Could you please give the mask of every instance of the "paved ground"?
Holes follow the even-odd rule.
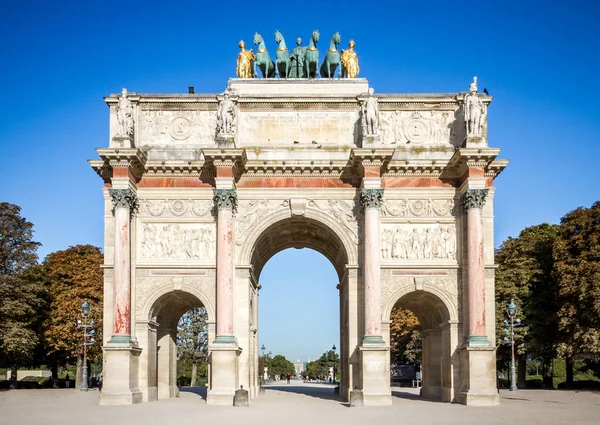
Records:
[[[414,389],[394,388],[393,406],[382,408],[349,408],[333,398],[333,390],[330,385],[296,383],[268,384],[266,394],[253,401],[250,408],[209,406],[205,404],[203,393],[182,391],[179,398],[131,406],[98,407],[98,391],[83,393],[72,389],[50,390],[17,390],[0,392],[0,425],[87,425],[106,424],[110,425],[157,424],[197,425],[206,424],[253,424],[260,425],[279,424],[332,425],[341,423],[345,425],[426,424],[500,424],[504,425],[531,424],[600,424],[600,392],[522,390],[514,393],[501,391],[501,405],[497,407],[479,408],[420,400]]]

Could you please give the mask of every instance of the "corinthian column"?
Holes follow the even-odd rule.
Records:
[[[468,335],[469,345],[488,345],[489,341],[486,334],[485,287],[484,250],[484,237],[483,230],[482,209],[484,205],[488,189],[468,189],[462,196],[462,202],[463,206],[467,212],[468,229],[468,244],[467,248],[468,264]]]
[[[216,320],[216,336],[215,343],[235,343],[233,331],[233,254],[234,250],[233,243],[233,213],[237,208],[237,194],[235,189],[214,189],[214,195],[213,199],[218,211],[217,220],[217,262],[216,305],[217,309]]]
[[[114,246],[113,317],[113,330],[110,342],[117,343],[129,343],[131,340],[131,317],[130,313],[131,301],[131,278],[130,255],[131,251],[130,242],[130,224],[131,212],[135,207],[137,202],[137,198],[134,192],[129,189],[109,189],[109,194],[112,200],[114,207]]]
[[[379,221],[379,209],[383,199],[383,189],[362,189],[360,196],[361,205],[364,209],[364,265],[363,269],[364,277],[365,315],[365,332],[363,340],[363,344],[384,344],[381,332],[381,293],[380,270],[380,244]]]

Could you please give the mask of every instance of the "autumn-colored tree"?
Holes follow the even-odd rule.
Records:
[[[50,305],[50,310],[45,325],[44,336],[49,363],[51,364],[54,378],[56,378],[57,367],[76,361],[78,365],[76,385],[80,385],[83,347],[83,330],[77,326],[81,317],[80,308],[85,298],[92,306],[90,318],[94,323],[95,336],[96,343],[88,347],[88,359],[92,360],[102,354],[102,314],[103,292],[103,271],[100,267],[103,263],[103,255],[99,247],[88,245],[79,245],[48,255],[44,261],[44,266],[48,282]]]
[[[496,262],[498,266],[496,273],[496,325],[497,341],[501,342],[505,336],[504,329],[508,329],[503,320],[508,320],[506,307],[512,298],[519,309],[518,316],[521,320],[521,325],[514,328],[515,334],[515,347],[519,365],[519,384],[524,385],[527,354],[539,359],[542,364],[544,384],[547,388],[552,388],[553,380],[552,361],[556,355],[558,322],[556,292],[556,285],[552,275],[553,263],[553,246],[558,234],[558,226],[545,224],[525,228],[517,238],[508,238],[496,251]],[[500,344],[498,351],[498,358],[505,363],[510,359],[510,345]]]
[[[558,328],[560,341],[558,348],[559,354],[565,358],[567,366],[567,387],[573,387],[573,361],[576,356],[595,359],[600,358],[600,200],[588,208],[581,207],[565,215],[561,220],[559,236],[554,246],[554,276],[558,285],[559,324]]]
[[[422,339],[421,326],[417,317],[409,310],[400,307],[396,307],[392,310],[391,317],[390,333],[391,357],[391,362],[395,364],[416,364],[421,362],[422,346]]]
[[[4,202],[0,204],[0,366],[11,368],[11,387],[16,387],[16,372],[18,367],[31,365],[37,363],[34,354],[39,341],[38,334],[40,315],[45,310],[45,285],[38,265],[36,252],[40,243],[33,241],[33,225],[20,215],[21,207]]]
[[[177,349],[178,359],[189,360],[192,365],[190,386],[195,387],[197,377],[198,365],[207,361],[208,353],[208,326],[207,322],[208,318],[205,307],[197,307],[189,310],[180,318],[177,328]]]

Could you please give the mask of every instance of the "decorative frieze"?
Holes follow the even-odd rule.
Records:
[[[485,199],[488,193],[489,189],[469,189],[464,192],[461,199],[463,207],[467,211],[474,208],[477,209],[482,209],[485,204]]]
[[[456,132],[455,128],[456,122],[453,112],[449,111],[429,111],[425,110],[417,111],[402,111],[398,110],[381,112],[380,116],[381,134],[381,142],[388,145],[393,144],[403,145],[407,144],[421,146],[436,146],[451,145],[456,138]]]
[[[225,209],[232,210],[234,213],[237,209],[238,201],[236,189],[214,189],[213,192],[214,194],[213,199],[215,206],[219,209]]]
[[[142,114],[140,146],[146,146],[150,147],[155,146],[180,145],[201,144],[213,144],[215,139],[215,130],[217,123],[217,114],[213,111],[188,111],[184,110],[176,111],[152,110],[144,110]]]
[[[109,189],[109,194],[113,203],[114,208],[126,208],[134,211],[137,206],[137,197],[135,193],[130,189]]]
[[[433,260],[437,259],[456,260],[456,228],[454,224],[446,225],[435,224],[433,225],[416,225],[407,224],[397,226],[392,228],[388,227],[384,228],[381,234],[381,258],[384,260]]]
[[[384,189],[363,189],[360,193],[360,199],[361,205],[364,209],[373,208],[378,208],[382,205],[383,201],[383,195]]]
[[[195,261],[214,262],[216,254],[215,224],[183,223],[172,224],[160,223],[144,223],[141,230],[140,247],[140,259],[144,262],[153,260],[162,261]]]
[[[406,199],[392,200],[386,199],[381,208],[381,213],[383,218],[392,217],[452,217],[454,208],[454,199],[430,199]]]
[[[139,199],[139,216],[164,217],[209,217],[212,209],[214,205],[212,201],[208,200],[186,199]]]

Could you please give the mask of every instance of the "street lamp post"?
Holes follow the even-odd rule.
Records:
[[[337,383],[336,382],[336,363],[335,361],[336,349],[335,343],[332,348],[333,353],[333,384]]]
[[[518,310],[516,305],[512,298],[507,308],[507,314],[511,322],[504,320],[505,327],[504,333],[508,335],[504,337],[504,341],[511,344],[511,356],[510,379],[510,391],[517,391],[516,378],[515,355],[515,338],[514,327],[520,325],[520,319],[515,320]]]
[[[93,320],[88,323],[88,320],[91,309],[91,305],[86,298],[81,306],[81,315],[83,320],[78,320],[78,326],[83,328],[84,332],[83,337],[83,357],[82,376],[81,391],[88,391],[88,381],[87,358],[87,346],[93,345],[94,341],[93,335],[95,334],[95,330],[91,329],[94,324]],[[87,341],[89,336],[91,338],[89,342]]]
[[[263,363],[263,367],[264,367],[265,361],[265,347],[264,343],[261,347],[262,353]],[[263,385],[265,382],[264,375],[264,368],[263,370],[263,371],[259,371],[261,372],[261,381]]]

